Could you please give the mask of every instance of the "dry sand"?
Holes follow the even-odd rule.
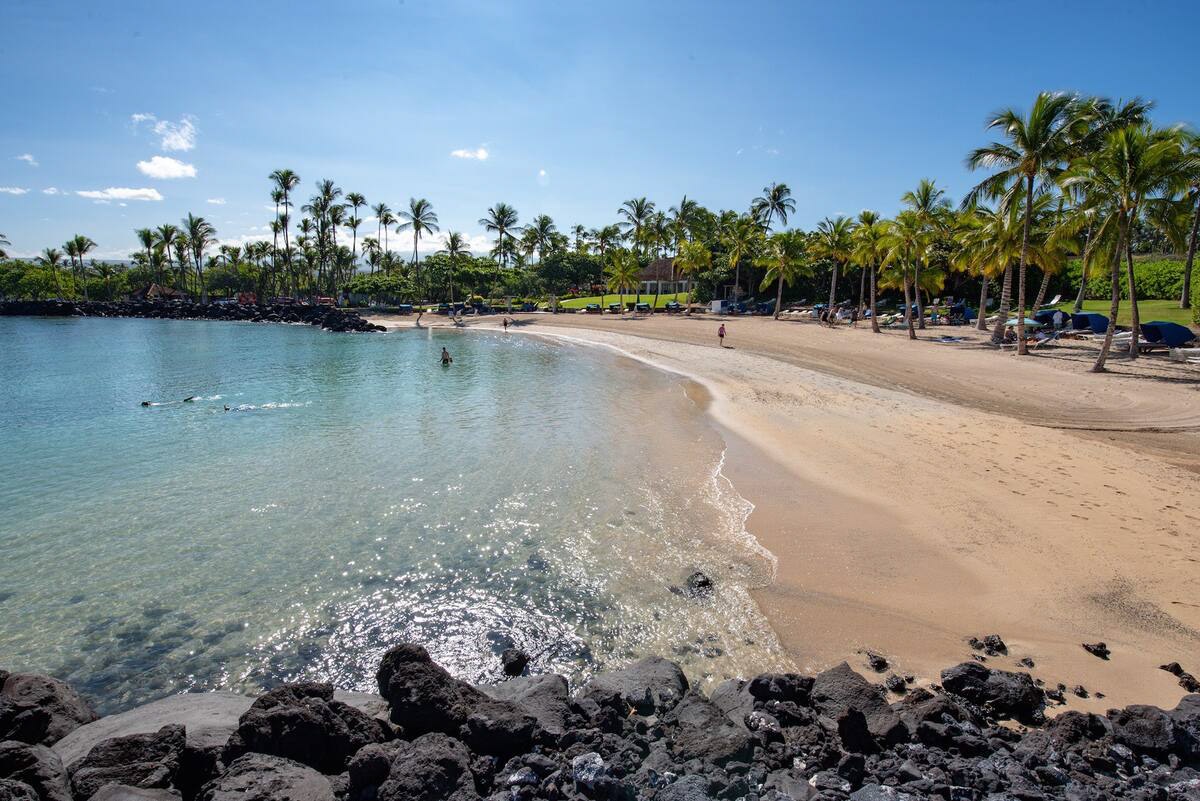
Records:
[[[747,528],[779,559],[778,574],[754,595],[799,669],[813,672],[845,659],[864,670],[863,649],[884,653],[898,671],[936,682],[940,669],[970,657],[966,637],[1000,633],[1011,653],[988,661],[1012,670],[1021,656],[1035,660],[1034,676],[1106,694],[1104,699],[1070,699],[1070,707],[1098,710],[1134,702],[1172,705],[1184,692],[1159,665],[1173,660],[1200,675],[1200,368],[1156,358],[1113,362],[1110,375],[1088,373],[1095,343],[1072,343],[1025,358],[987,348],[977,333],[943,327],[921,332],[922,341],[910,342],[903,331],[873,335],[868,327],[829,329],[810,322],[741,318],[726,321],[729,348],[718,348],[714,318],[625,317],[517,314],[515,331],[567,337],[621,350],[632,357],[690,376],[712,393],[711,410],[728,443],[726,474],[755,507]],[[1108,643],[1113,658],[1104,662],[1080,648],[1099,639]],[[929,340],[947,333],[969,336],[964,344],[938,345]],[[414,318],[375,318],[390,327],[410,327]],[[469,321],[467,327],[500,325],[495,317]],[[449,325],[443,317],[422,324]]]

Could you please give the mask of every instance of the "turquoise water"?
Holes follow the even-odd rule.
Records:
[[[530,651],[536,671],[556,670],[578,678],[605,663],[652,653],[679,658],[693,678],[705,681],[777,667],[781,658],[774,638],[745,589],[769,579],[773,561],[742,531],[747,505],[718,474],[723,445],[679,380],[607,352],[517,334],[414,331],[371,335],[334,335],[310,327],[162,320],[0,318],[0,661],[7,669],[48,670],[74,683],[108,712],[184,689],[254,689],[301,677],[330,680],[345,688],[370,689],[380,654],[398,640],[418,639],[449,669],[472,682],[499,678],[497,654],[511,643]],[[699,601],[672,591],[696,568],[716,578],[717,596]],[[451,367],[438,364],[443,345],[455,356]]]

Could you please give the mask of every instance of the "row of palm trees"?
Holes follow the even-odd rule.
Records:
[[[69,272],[72,279],[73,288],[82,285],[85,299],[87,299],[85,256],[98,245],[91,238],[81,234],[68,239],[60,249],[47,247],[37,259],[38,263],[50,271],[59,294],[62,295],[62,286],[59,277],[59,270],[62,266],[62,259],[65,254],[70,259]],[[0,258],[5,257],[0,253]]]

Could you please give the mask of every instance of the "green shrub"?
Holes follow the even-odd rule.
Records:
[[[1134,273],[1139,299],[1178,299],[1182,290],[1183,261],[1173,259],[1159,259],[1138,261],[1135,256]],[[1111,296],[1111,278],[1107,264],[1094,264],[1087,285],[1086,296],[1091,299],[1104,299]],[[1080,262],[1074,259],[1068,267],[1066,276],[1070,286],[1077,287],[1080,273]],[[1128,300],[1127,268],[1123,262],[1121,270],[1121,298]]]

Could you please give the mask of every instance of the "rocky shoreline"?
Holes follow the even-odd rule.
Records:
[[[897,701],[844,663],[818,675],[770,674],[722,683],[708,697],[691,687],[677,664],[653,657],[595,676],[571,693],[562,675],[529,675],[519,655],[505,655],[506,673],[526,672],[497,685],[476,687],[451,677],[417,644],[391,648],[377,670],[378,695],[335,692],[331,685],[309,682],[280,685],[255,699],[231,693],[181,694],[99,720],[72,688],[48,676],[0,673],[0,801],[120,801],[181,799],[185,801],[330,801],[644,799],[651,801],[807,801],[814,799],[971,801],[1128,799],[1200,801],[1200,694],[1186,695],[1173,711],[1139,704],[1097,715],[1070,710],[1046,720],[1047,693],[1026,673],[1002,671],[972,660],[947,669],[932,688],[892,688]]]
[[[361,318],[357,312],[324,305],[301,306],[280,304],[253,305],[209,303],[205,304],[182,301],[116,301],[112,302],[47,300],[43,301],[0,301],[0,316],[87,317],[123,317],[188,320],[210,320],[305,324],[316,325],[331,332],[365,332],[386,331],[385,327],[371,323]]]

